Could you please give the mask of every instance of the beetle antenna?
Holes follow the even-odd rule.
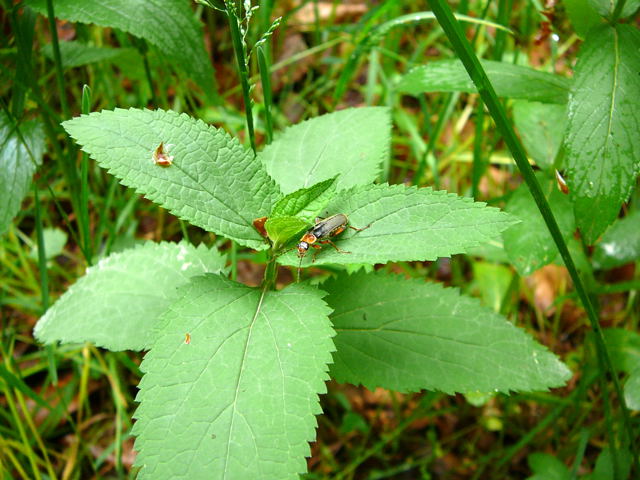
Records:
[[[297,271],[297,276],[296,283],[299,283],[300,281],[301,269],[301,265],[303,258],[304,257],[300,257],[299,265]]]

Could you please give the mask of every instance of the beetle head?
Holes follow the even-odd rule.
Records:
[[[301,259],[307,252],[310,244],[305,241],[302,241],[297,244],[298,254],[298,255]]]

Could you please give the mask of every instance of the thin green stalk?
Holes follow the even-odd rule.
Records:
[[[273,102],[272,97],[272,92],[270,79],[269,62],[262,45],[257,47],[257,56],[260,74],[263,93],[265,113],[265,119],[266,141],[267,145],[271,143],[273,136],[273,126],[271,110]]]
[[[454,17],[448,4],[443,0],[430,0],[430,4],[438,20],[474,83],[510,150],[517,165],[555,242],[576,289],[577,293],[586,311],[592,328],[595,334],[598,357],[602,370],[607,371],[611,377],[621,408],[625,426],[632,452],[634,468],[638,473],[638,452],[629,413],[621,387],[604,340],[604,336],[595,310],[554,217],[521,144],[507,118],[506,113],[495,92],[484,70],[466,38],[459,24]],[[615,449],[615,439],[611,437],[610,446]],[[610,398],[603,398],[603,402],[610,402]]]
[[[621,14],[623,9],[626,2],[626,0],[618,0],[615,7],[614,11],[612,15],[612,23],[616,23],[620,17]]]
[[[481,101],[476,107],[476,119],[474,140],[473,157],[472,180],[472,197],[477,200],[479,197],[479,183],[484,173],[485,167],[483,156],[484,112],[484,104]]]
[[[256,153],[256,147],[254,127],[253,123],[252,104],[250,94],[250,90],[245,51],[243,40],[240,30],[239,20],[236,11],[231,2],[225,2],[227,15],[230,27],[232,40],[238,66],[239,75],[242,88],[248,134],[252,150]]]
[[[44,239],[41,210],[42,208],[36,181],[33,184],[34,189],[35,209],[35,219],[38,249],[38,265],[40,276],[40,281],[42,308],[43,313],[47,311],[50,303],[49,294],[49,288],[48,273],[46,255],[46,247]],[[45,349],[47,356],[48,371],[53,385],[58,385],[57,367],[55,357],[55,345],[46,345]]]
[[[55,69],[57,85],[60,97],[60,101],[65,118],[70,118],[70,112],[66,97],[66,90],[64,80],[63,71],[56,24],[53,4],[53,0],[47,0],[47,13],[54,57]]]
[[[87,153],[83,151],[81,161],[81,186],[80,215],[78,216],[79,226],[83,243],[83,254],[88,265],[92,265],[92,249],[90,235],[88,205],[89,201],[88,174],[88,169],[89,157]],[[87,115],[90,111],[91,97],[91,90],[88,85],[84,85],[82,97],[82,113]]]

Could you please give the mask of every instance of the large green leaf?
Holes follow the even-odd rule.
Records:
[[[31,184],[31,179],[36,168],[41,163],[44,150],[44,137],[42,128],[40,123],[35,121],[24,122],[18,125],[20,136],[12,123],[4,112],[0,112],[0,234],[4,233],[19,210],[22,202]],[[25,143],[21,141],[21,136]]]
[[[566,103],[571,83],[568,79],[561,76],[536,70],[526,67],[509,63],[485,60],[481,62],[498,96],[523,99],[548,103]],[[401,80],[397,87],[399,91],[413,95],[417,95],[427,92],[477,92],[475,86],[459,59],[446,59],[431,62],[426,65],[416,67],[407,73]]]
[[[626,201],[636,182],[636,177],[640,171],[640,143],[637,138],[640,127],[640,105],[637,94],[640,90],[640,32],[630,25],[618,25],[614,28],[606,25],[591,31],[581,48],[575,71],[575,85],[569,104],[569,117],[565,142],[566,150],[567,182],[575,202],[576,220],[587,243],[592,244],[617,216],[622,202]]]
[[[511,262],[521,275],[528,275],[543,266],[553,261],[558,254],[558,249],[550,234],[533,198],[526,184],[522,184],[514,193],[509,200],[505,208],[506,211],[522,221],[512,226],[503,233],[504,247]],[[554,180],[547,179],[542,175],[538,175],[538,180],[564,237],[567,242],[575,230],[575,221],[571,204],[569,197],[561,192],[557,187]]]
[[[469,248],[496,237],[514,222],[513,218],[495,208],[487,207],[485,204],[442,191],[398,185],[391,186],[385,184],[362,186],[339,192],[327,207],[328,215],[343,213],[347,215],[351,226],[359,228],[371,227],[359,232],[349,229],[332,239],[340,249],[351,252],[350,254],[340,253],[327,245],[315,258],[315,264],[384,263],[391,261],[414,261],[433,260],[459,253],[465,253]],[[298,266],[298,259],[293,251],[279,258],[280,263]],[[308,253],[303,264],[308,265],[312,262],[314,254]]]
[[[99,164],[121,180],[123,184],[134,188],[151,200],[163,206],[176,215],[202,228],[235,240],[242,245],[257,249],[267,249],[266,243],[253,226],[253,220],[269,214],[272,205],[279,194],[276,185],[268,176],[261,163],[254,158],[253,154],[222,130],[209,126],[184,114],[160,110],[117,109],[83,116],[62,123],[66,130]],[[172,164],[167,167],[156,165],[153,160],[154,152],[162,142],[173,158]]]
[[[596,244],[593,257],[593,263],[596,268],[609,269],[640,259],[640,210],[634,210],[625,217],[616,221],[604,234],[599,242]]]
[[[114,27],[144,39],[157,47],[165,55],[189,75],[199,85],[208,93],[214,86],[214,72],[203,42],[201,25],[196,19],[188,1],[184,0],[103,0],[99,1],[73,0],[55,0],[54,5],[55,17],[74,22],[91,23],[104,27]],[[27,0],[26,4],[42,15],[47,15],[46,0]]]
[[[307,443],[315,438],[315,415],[321,412],[317,394],[325,392],[327,365],[331,360],[333,330],[328,317],[330,311],[321,299],[323,293],[309,286],[294,285],[278,292],[253,289],[215,275],[195,279],[181,291],[182,298],[170,307],[156,326],[156,341],[140,366],[144,374],[137,399],[141,403],[135,415],[138,420],[132,432],[138,436],[135,446],[138,453],[136,464],[142,466],[139,479],[295,479],[306,470],[305,457],[311,452]]]
[[[560,386],[571,376],[567,367],[545,348],[537,343],[524,332],[490,309],[482,306],[478,300],[460,295],[457,290],[417,280],[406,280],[399,276],[375,274],[357,274],[351,276],[343,275],[324,284],[322,289],[328,292],[327,303],[335,310],[331,316],[337,334],[335,338],[336,349],[331,374],[338,381],[364,385],[368,388],[381,387],[402,391],[437,390],[449,393],[478,391],[485,392],[531,391]]]
[[[557,458],[550,454],[539,452],[528,455],[528,464],[535,475],[527,478],[526,480],[571,480],[572,476],[571,473],[565,464]]]
[[[148,242],[144,246],[111,255],[87,270],[86,274],[67,290],[37,323],[34,331],[37,339],[45,343],[59,341],[64,343],[89,341],[113,351],[126,350],[140,350],[150,348],[152,340],[152,329],[160,314],[165,311],[168,305],[178,298],[176,288],[188,282],[190,278],[207,272],[216,273],[224,269],[225,259],[215,250],[210,250],[203,246],[196,248],[188,244],[156,243]]]
[[[518,100],[513,103],[513,111],[514,121],[523,143],[529,155],[542,169],[551,169],[561,144],[566,120],[566,105],[548,104]]]
[[[341,189],[370,183],[375,180],[380,170],[381,163],[388,157],[390,149],[390,121],[388,109],[383,107],[363,107],[343,110],[313,118],[285,130],[282,135],[264,149],[259,156],[266,166],[269,173],[278,183],[284,193],[290,193],[294,191],[340,175],[336,182],[336,188]]]

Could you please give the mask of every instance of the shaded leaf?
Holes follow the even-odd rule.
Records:
[[[614,369],[630,374],[635,372],[640,365],[640,336],[637,332],[619,328],[607,328],[603,330],[604,337]]]
[[[448,393],[459,392],[528,391],[560,386],[571,376],[567,367],[545,348],[533,341],[531,337],[488,308],[481,306],[478,300],[463,296],[456,290],[416,280],[406,280],[398,276],[375,274],[357,274],[352,276],[342,275],[323,284],[323,289],[328,292],[327,303],[335,310],[331,317],[337,334],[335,338],[336,349],[331,374],[337,381],[361,384],[371,389],[379,387],[402,391],[438,390]]]
[[[279,193],[276,186],[253,155],[225,132],[183,114],[160,110],[117,109],[78,117],[63,123],[65,129],[101,166],[149,199],[168,209],[174,214],[204,229],[235,240],[242,245],[260,250],[268,247],[253,225],[253,220],[268,214]],[[161,143],[165,152],[172,158],[170,167],[162,167],[154,163],[153,155]]]
[[[548,103],[566,103],[571,83],[568,79],[561,76],[532,69],[528,67],[498,61],[480,60],[498,96],[512,98],[517,98]],[[404,75],[397,87],[398,91],[413,95],[417,95],[427,92],[477,92],[475,86],[461,62],[457,59],[446,59],[430,62],[426,65],[416,67]]]
[[[602,22],[600,16],[590,3],[591,0],[563,0],[563,4],[567,12],[567,14],[576,33],[584,40],[590,29]]]
[[[339,175],[336,182],[336,189],[344,189],[357,185],[369,184],[375,180],[380,170],[381,163],[388,157],[390,149],[390,120],[388,108],[383,107],[365,107],[342,110],[314,118],[288,128],[259,154],[269,173],[279,185],[283,193],[287,194]]]
[[[135,464],[142,466],[139,479],[211,478],[220,479],[295,479],[306,470],[305,456],[310,454],[308,442],[315,438],[316,416],[321,411],[317,395],[326,391],[327,365],[331,360],[333,330],[327,316],[330,311],[321,299],[322,293],[313,287],[293,285],[282,291],[259,291],[213,274],[195,279],[181,290],[181,298],[169,308],[155,328],[157,339],[141,365],[144,374],[137,399],[141,403],[135,415],[137,419],[133,432],[138,437],[134,448],[139,452]],[[185,334],[190,333],[190,343],[185,343]]]
[[[504,246],[511,262],[516,268],[520,275],[526,276],[543,266],[553,261],[558,254],[558,249],[526,184],[522,183],[513,194],[505,207],[505,211],[522,220],[517,225],[513,225],[503,233]],[[565,241],[569,239],[575,229],[575,221],[569,197],[558,190],[553,180],[549,180],[543,175],[537,175],[541,188],[547,199]]]
[[[589,0],[590,6],[598,13],[604,17],[608,18],[612,18],[616,5],[619,0],[616,1],[612,0]],[[623,18],[631,16],[640,6],[640,0],[626,0],[625,4],[619,18]]]
[[[552,168],[563,138],[566,114],[566,106],[556,104],[546,104],[521,100],[513,102],[513,111],[514,121],[523,143],[528,153],[541,168],[548,169]]]
[[[623,265],[627,263],[632,262],[640,258],[640,210],[636,209],[623,218],[618,220],[605,232],[600,241],[596,244],[593,256],[593,262],[596,268],[608,269]]]
[[[581,48],[575,71],[575,86],[569,102],[569,117],[565,141],[566,153],[565,157],[567,182],[574,200],[577,223],[587,243],[592,245],[611,222],[617,217],[621,205],[629,196],[640,170],[640,144],[637,140],[637,133],[640,129],[640,111],[635,93],[640,91],[640,31],[629,25],[618,25],[614,28],[607,25],[591,30]]]
[[[479,291],[481,299],[484,305],[496,312],[500,312],[501,306],[508,291],[514,276],[512,269],[504,265],[479,261],[472,262],[474,283],[474,287]]]
[[[345,213],[349,219],[349,225],[358,228],[370,227],[358,232],[349,228],[333,239],[338,247],[351,253],[340,253],[329,247],[325,248],[317,255],[315,264],[386,263],[390,261],[423,261],[465,252],[469,248],[496,237],[514,222],[513,218],[497,209],[478,202],[442,191],[398,185],[391,186],[385,184],[362,186],[339,192],[327,207],[328,214]],[[298,265],[298,259],[295,253],[291,252],[278,258],[280,262],[287,265]],[[307,255],[303,264],[310,265],[312,255]]]
[[[176,288],[188,282],[190,278],[208,272],[214,273],[224,270],[225,258],[216,251],[202,246],[197,248],[185,243],[176,244],[147,242],[144,246],[111,255],[87,270],[86,274],[67,290],[37,323],[34,332],[37,339],[44,343],[81,343],[88,341],[113,351],[126,350],[140,350],[150,348],[152,340],[152,328],[169,304],[178,298]]]
[[[125,55],[133,55],[137,54],[136,50],[131,48],[121,48],[101,47],[90,45],[75,41],[60,41],[59,44],[62,64],[63,68],[71,68],[86,65],[103,61],[116,61],[121,57]],[[46,57],[52,60],[54,59],[52,44],[47,44],[41,49],[41,53]]]
[[[157,47],[160,51],[185,72],[207,93],[213,88],[214,71],[204,46],[201,24],[197,21],[187,1],[143,0],[102,0],[98,2],[88,2],[84,0],[56,0],[54,4],[55,14],[57,18],[74,22],[91,23],[104,27],[114,27],[146,40]],[[47,15],[46,0],[27,0],[25,3],[42,15]]]
[[[531,469],[536,474],[526,480],[571,480],[571,473],[566,465],[557,458],[549,454],[539,452],[531,454],[527,457],[528,463]]]
[[[5,112],[0,112],[0,206],[0,234],[4,233],[19,210],[22,202],[30,187],[32,177],[37,165],[41,164],[44,147],[44,136],[41,124],[36,121],[23,122],[18,126],[20,135],[15,129]],[[26,145],[21,141],[20,134],[25,141]],[[29,154],[33,155],[33,160]]]

